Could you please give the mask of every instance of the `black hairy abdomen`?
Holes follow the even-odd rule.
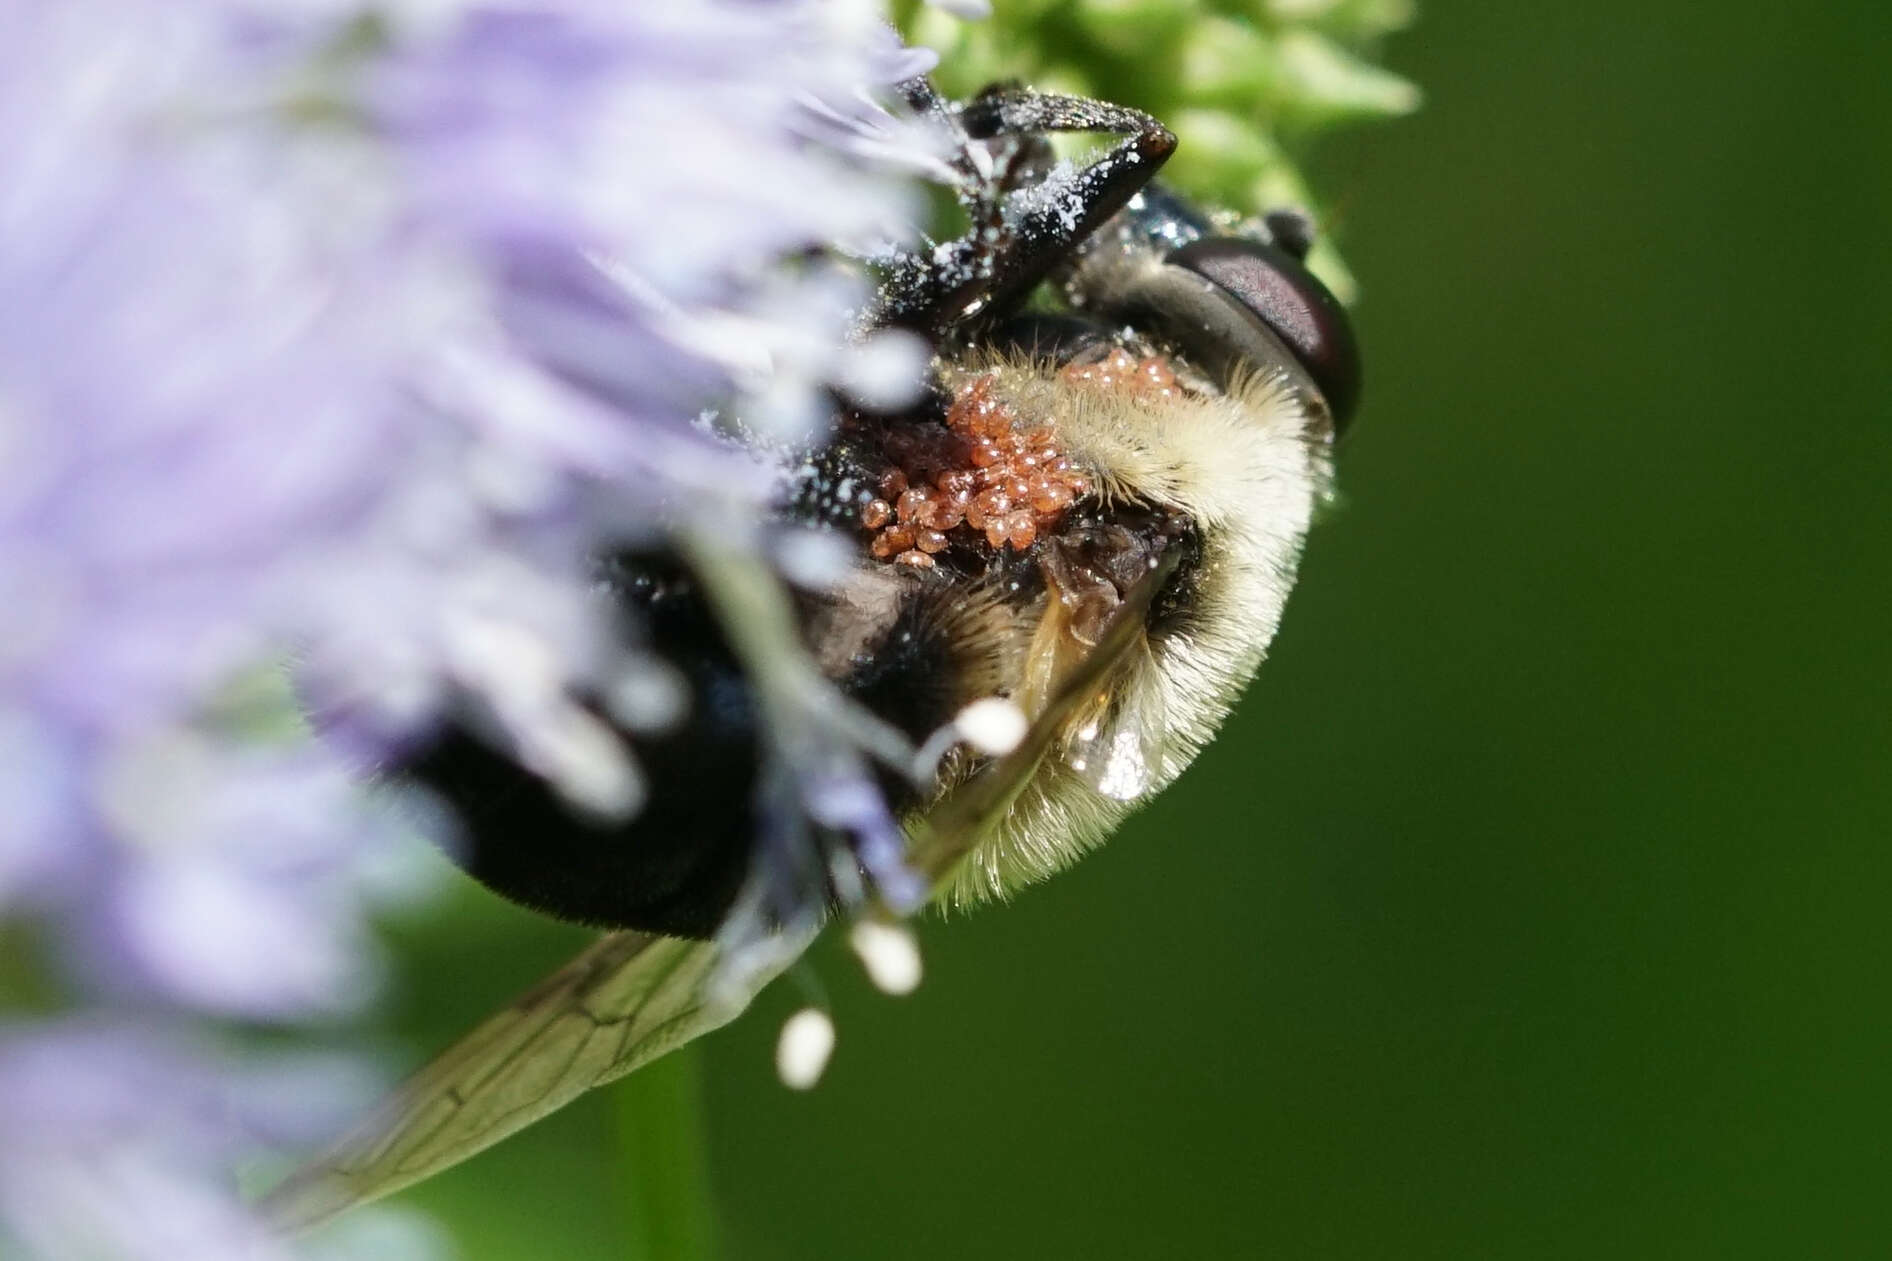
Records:
[[[593,925],[699,938],[713,936],[752,872],[763,829],[756,797],[764,748],[753,691],[714,616],[682,568],[659,557],[618,556],[606,566],[606,580],[649,651],[680,669],[690,692],[687,716],[669,731],[625,736],[647,787],[647,798],[633,818],[604,822],[577,814],[544,782],[462,724],[449,725],[434,741],[404,761],[395,773],[427,785],[451,806],[460,823],[456,861],[497,894],[553,916]],[[909,734],[928,732],[951,715],[951,700],[943,685],[950,651],[940,619],[928,615],[926,589],[916,586],[871,650],[862,653],[837,682],[842,690]],[[911,786],[888,780],[882,787],[910,798]]]
[[[590,924],[696,937],[710,936],[742,886],[755,833],[753,804],[757,771],[757,721],[753,697],[719,626],[681,570],[658,561],[617,556],[605,574],[626,614],[642,626],[651,650],[681,670],[689,691],[688,718],[669,732],[635,737],[636,760],[649,796],[629,822],[598,820],[573,811],[548,784],[461,724],[453,726],[399,769],[445,798],[460,823],[456,860],[475,878],[511,900],[558,917]]]

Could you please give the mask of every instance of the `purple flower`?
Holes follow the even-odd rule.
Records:
[[[281,808],[262,820],[232,806],[257,759],[234,766],[203,719],[214,688],[269,659],[291,625],[289,592],[316,558],[345,542],[387,478],[382,427],[361,422],[360,399],[394,359],[389,331],[346,310],[346,278],[330,270],[325,230],[304,231],[292,201],[295,173],[275,187],[244,171],[246,138],[195,145],[162,132],[163,108],[200,63],[207,95],[221,87],[204,23],[166,21],[163,32],[84,1],[71,6],[29,6],[8,50],[4,165],[30,174],[0,192],[0,434],[10,453],[0,473],[0,571],[12,613],[0,664],[0,703],[23,820],[0,863],[0,897],[52,910],[76,937],[118,927],[127,942],[149,941],[156,908],[145,892],[212,853],[265,845],[280,831],[294,849],[297,821]],[[303,795],[335,776],[335,766],[313,749],[270,767],[271,779]],[[127,962],[163,986],[171,971],[135,948]],[[202,881],[171,880],[201,913],[210,907]],[[227,993],[228,1006],[278,1008],[279,996]],[[287,917],[268,929],[269,945],[280,947]],[[226,950],[264,945],[234,934]],[[348,852],[329,838],[329,863]]]
[[[753,545],[773,472],[699,423],[715,407],[780,440],[807,438],[829,384],[887,399],[912,386],[921,356],[899,337],[851,345],[859,283],[833,267],[780,268],[782,257],[833,242],[869,249],[906,231],[915,203],[894,175],[938,162],[871,99],[872,88],[924,67],[868,13],[814,0],[661,4],[393,0],[373,25],[343,0],[151,6],[120,0],[0,0],[0,443],[0,918],[41,926],[69,1014],[0,1039],[0,1239],[46,1255],[281,1256],[222,1186],[231,1159],[280,1133],[286,1092],[251,1092],[169,1028],[194,1012],[285,1022],[349,1011],[375,992],[365,913],[381,896],[396,813],[359,792],[361,767],[430,720],[449,693],[479,694],[524,762],[597,810],[634,810],[641,790],[633,760],[568,691],[578,681],[634,704],[659,669],[608,637],[592,601],[586,560],[600,540],[656,528],[667,505],[697,505]],[[895,875],[885,819],[851,749],[819,748],[809,806],[872,839],[875,865]],[[335,737],[315,742],[293,721],[284,665]],[[113,1012],[167,1013],[159,1034]]]
[[[12,1241],[28,1255],[260,1261],[294,1255],[286,1241],[273,1238],[219,1185],[244,1152],[258,1144],[305,1142],[332,1129],[377,1086],[347,1061],[330,1056],[239,1057],[179,1030],[129,1022],[61,1021],[28,1031],[0,1027],[0,1148],[0,1248]],[[377,1256],[424,1257],[435,1251],[410,1232],[411,1247]]]

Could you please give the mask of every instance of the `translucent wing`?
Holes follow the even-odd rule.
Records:
[[[442,1171],[558,1109],[585,1091],[604,1084],[733,1019],[769,980],[804,950],[814,933],[808,930],[773,953],[764,967],[745,967],[739,981],[715,976],[722,950],[713,942],[677,940],[633,932],[611,933],[485,1022],[408,1080],[355,1129],[265,1197],[261,1207],[269,1220],[286,1230],[300,1231]]]
[[[1138,669],[1127,668],[1132,657],[1148,658],[1152,650],[1146,637],[1139,634],[1123,653],[1113,677],[1108,675],[1087,697],[1080,700],[1069,722],[1061,754],[1071,770],[1100,795],[1119,801],[1138,801],[1153,790],[1161,772],[1168,728],[1167,711],[1154,664]]]
[[[1019,747],[947,795],[917,824],[908,860],[941,887],[948,882],[960,862],[999,825],[1046,755],[1059,745],[1074,718],[1092,706],[1133,653],[1148,650],[1145,629],[1149,608],[1174,570],[1178,557],[1174,553],[1163,558],[1121,601],[1092,650],[1067,669]]]
[[[736,1017],[769,981],[803,952],[818,930],[813,927],[777,941],[765,961],[745,961],[732,978],[719,944],[621,932],[606,936],[419,1071],[349,1134],[266,1196],[261,1206],[268,1219],[288,1232],[312,1228],[348,1210],[441,1172],[556,1110],[591,1088],[607,1083]],[[1092,652],[1073,666],[1018,747],[951,791],[917,826],[908,860],[938,888],[948,880],[956,866],[999,822],[1072,718],[1143,641],[1144,615],[1171,568],[1163,565],[1126,598]]]

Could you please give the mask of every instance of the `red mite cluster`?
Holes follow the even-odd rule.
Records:
[[[1025,549],[1077,499],[1090,491],[1090,480],[1057,447],[1049,427],[1022,427],[1015,412],[993,396],[994,378],[986,374],[961,387],[947,413],[946,425],[964,444],[969,467],[893,470],[881,480],[881,496],[864,505],[860,521],[874,535],[869,549],[875,557],[922,568],[934,567],[934,555],[950,546],[949,533],[963,527],[982,535],[991,548]],[[1169,398],[1180,392],[1168,364],[1157,356],[1139,360],[1119,347],[1097,362],[1066,366],[1059,375],[1069,383],[1130,392],[1140,397]]]
[[[1166,400],[1179,397],[1182,391],[1168,362],[1160,356],[1137,358],[1121,347],[1116,347],[1101,359],[1086,363],[1072,363],[1061,370],[1060,378],[1067,383],[1088,385],[1129,394],[1142,399]]]
[[[949,546],[948,533],[963,526],[983,535],[990,547],[1024,549],[1089,487],[1089,482],[1055,445],[1048,427],[1021,427],[1013,410],[993,397],[994,378],[987,374],[960,388],[946,416],[947,427],[963,442],[964,465],[925,473],[895,468],[880,483],[883,496],[864,505],[861,523],[874,534],[870,549],[875,557],[924,568],[935,565],[933,555]]]

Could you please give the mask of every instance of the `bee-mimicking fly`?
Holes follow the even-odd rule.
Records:
[[[910,329],[933,347],[929,390],[894,414],[842,405],[819,450],[803,453],[777,510],[782,521],[827,529],[850,542],[854,561],[838,586],[797,596],[796,616],[811,657],[836,689],[919,745],[982,697],[1009,700],[1032,725],[1016,754],[992,759],[961,746],[942,760],[934,783],[885,785],[910,834],[949,832],[942,895],[962,902],[992,896],[1058,869],[1103,839],[1130,809],[1179,775],[1214,732],[1258,664],[1281,616],[1310,520],[1329,483],[1331,445],[1360,396],[1360,361],[1344,310],[1303,264],[1311,233],[1294,213],[1247,223],[1198,210],[1151,181],[1176,141],[1154,118],[1123,106],[999,87],[956,107],[921,79],[902,87],[909,106],[954,136],[974,223],[964,237],[889,266],[868,327]],[[551,914],[618,930],[430,1066],[351,1140],[275,1196],[285,1220],[311,1221],[440,1169],[741,1009],[706,993],[717,950],[710,939],[745,886],[761,843],[759,709],[741,662],[691,569],[674,556],[638,552],[604,558],[601,580],[650,648],[679,667],[691,691],[688,716],[670,733],[631,740],[652,792],[630,821],[599,822],[568,810],[554,791],[470,733],[451,729],[402,768],[454,805],[466,826],[465,866],[497,892]],[[1106,132],[1118,140],[1079,170],[1057,168],[1046,136],[1059,132]]]
[[[855,568],[834,590],[801,599],[804,640],[838,689],[920,742],[976,698],[1007,697],[1035,720],[1071,663],[1096,647],[1104,620],[1160,561],[1172,562],[1137,636],[1092,702],[1075,715],[997,830],[965,863],[953,887],[961,899],[991,895],[1059,868],[1107,834],[1130,806],[1174,778],[1208,739],[1255,668],[1280,616],[1309,518],[1327,480],[1329,441],[1356,401],[1360,370],[1344,311],[1301,263],[1305,232],[1218,234],[1210,219],[1149,182],[1175,143],[1168,130],[1140,112],[1084,100],[993,89],[956,112],[918,84],[912,102],[963,132],[965,146],[1003,144],[992,191],[993,220],[942,252],[904,261],[889,278],[874,322],[918,331],[936,348],[931,389],[916,406],[893,415],[844,410],[780,511],[785,520],[840,531],[855,544]],[[671,557],[627,554],[606,558],[602,577],[652,649],[681,668],[691,689],[688,716],[675,730],[633,742],[653,792],[629,821],[601,821],[568,809],[553,788],[471,733],[451,730],[405,768],[456,806],[466,830],[465,866],[499,893],[554,915],[603,926],[707,938],[719,926],[749,874],[758,836],[759,719],[739,662],[687,568]],[[1045,132],[1109,130],[1128,137],[1052,198],[1029,202],[1050,166]],[[891,783],[898,807],[915,813],[975,762],[958,758],[933,790]],[[1047,279],[1059,309],[1021,308]]]

